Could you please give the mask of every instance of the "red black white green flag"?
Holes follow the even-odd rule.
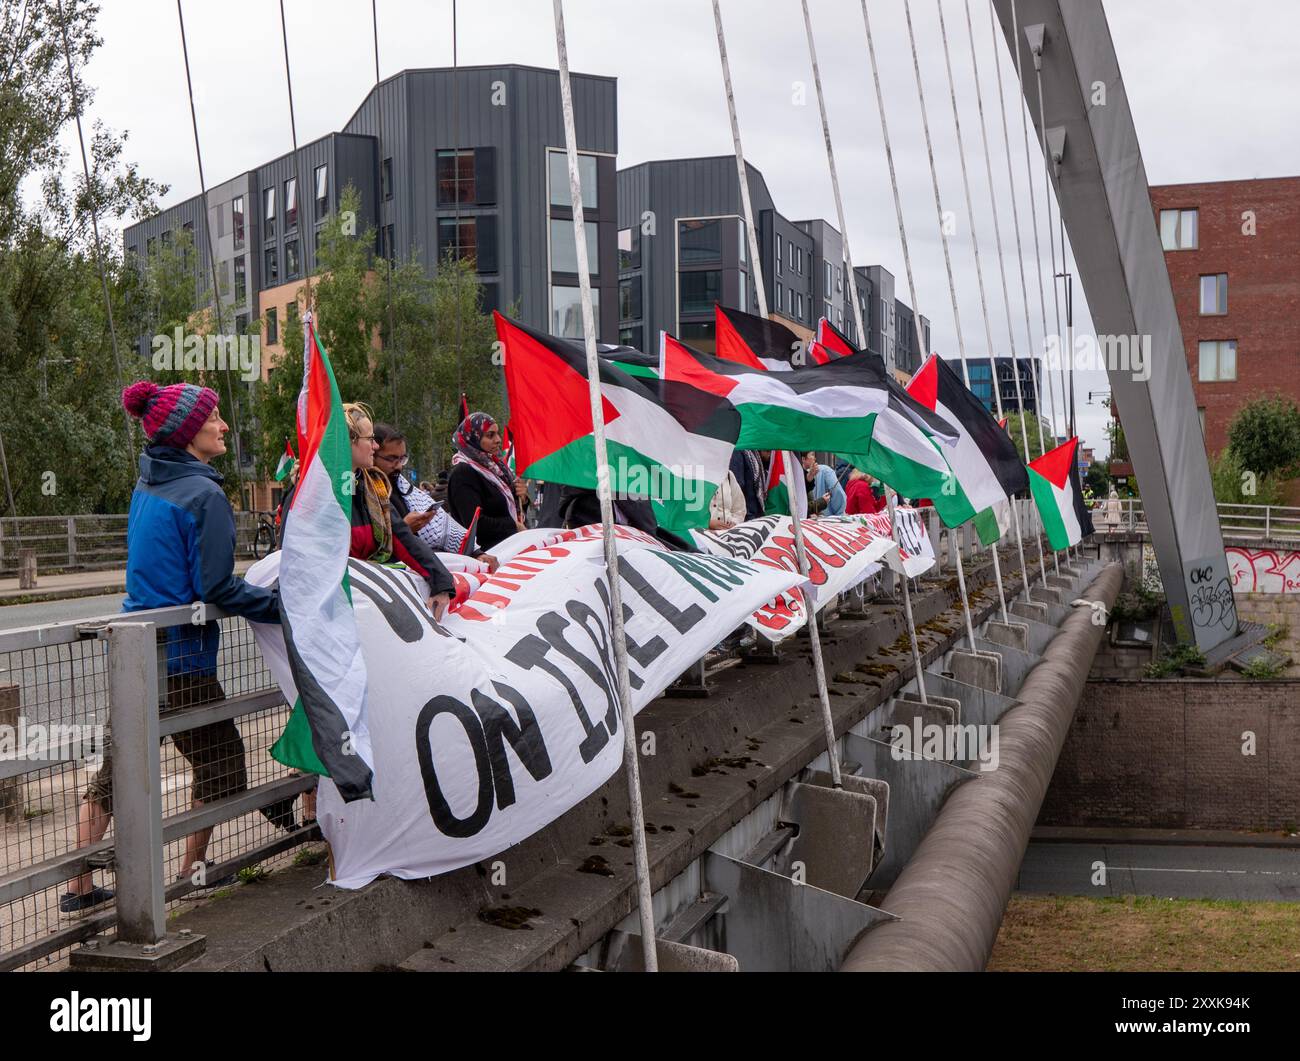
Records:
[[[282,630],[297,698],[285,730],[270,751],[274,758],[285,765],[330,777],[345,801],[372,797],[373,758],[367,716],[367,675],[354,615],[347,565],[350,546],[353,473],[348,426],[330,363],[309,314],[304,316],[304,374],[297,407],[298,447],[302,466],[286,517],[279,573]]]
[[[1028,487],[1027,473],[1017,450],[1007,434],[946,361],[932,354],[907,384],[907,392],[925,407],[933,410],[955,426],[959,433],[957,444],[945,453],[955,479],[953,488],[962,492],[968,504],[976,512],[975,525],[983,544],[988,545],[999,539],[1006,529],[998,518],[1000,512],[1010,512],[1005,503],[1012,496]]]
[[[660,526],[676,531],[708,527],[710,498],[726,475],[741,422],[736,409],[722,395],[687,384],[631,376],[609,358],[598,359],[612,492],[630,497],[650,499]],[[598,483],[586,357],[579,345],[541,333],[494,313],[498,336],[505,346],[505,368],[517,473],[528,478],[594,489]]]
[[[1044,525],[1052,550],[1062,550],[1075,545],[1094,531],[1091,517],[1084,502],[1076,455],[1078,438],[1074,437],[1030,463],[1028,469],[1030,488]]]

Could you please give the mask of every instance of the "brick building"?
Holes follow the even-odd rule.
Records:
[[[1237,410],[1249,400],[1277,390],[1300,403],[1300,177],[1278,178],[1156,186],[1150,188],[1208,453],[1213,457],[1226,446],[1228,427]]]

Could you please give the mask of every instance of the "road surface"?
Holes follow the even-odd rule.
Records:
[[[1250,846],[1226,847],[1158,845],[1079,844],[1050,842],[1030,844],[1015,889],[1024,893],[1093,896],[1146,895],[1173,898],[1272,901],[1300,901],[1300,849]],[[1105,884],[1096,884],[1098,862],[1105,865]]]

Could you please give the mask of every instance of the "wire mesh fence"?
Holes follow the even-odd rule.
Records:
[[[195,626],[190,606],[0,633],[0,969],[61,967],[72,945],[115,924],[119,869],[113,858],[121,820],[138,821],[143,811],[134,787],[123,795],[114,791],[114,760],[134,751],[114,744],[112,718],[152,707],[137,693],[114,705],[111,653],[119,647],[105,633],[113,621],[157,621],[150,645],[157,691],[157,732],[163,735],[157,761],[163,827],[162,884],[168,912],[192,898],[210,896],[256,874],[253,865],[271,868],[294,857],[294,847],[319,835],[303,818],[315,815],[301,790],[311,785],[270,756],[290,712],[257,651],[248,623],[229,617]],[[218,820],[190,821],[199,813]]]

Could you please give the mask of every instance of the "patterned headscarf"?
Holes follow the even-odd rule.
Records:
[[[491,481],[505,496],[511,517],[517,519],[517,508],[513,485],[517,476],[500,457],[486,453],[481,447],[483,433],[496,422],[492,417],[482,412],[474,412],[464,419],[452,436],[452,442],[457,452],[453,455],[452,464],[469,464]]]

